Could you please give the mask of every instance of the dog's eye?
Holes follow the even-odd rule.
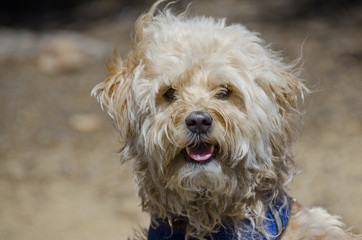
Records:
[[[227,87],[223,87],[225,86],[221,87],[219,93],[217,94],[216,95],[217,98],[222,99],[226,98],[233,92]]]
[[[163,95],[163,96],[166,100],[171,102],[175,100],[175,92],[176,90],[172,88],[169,88]]]

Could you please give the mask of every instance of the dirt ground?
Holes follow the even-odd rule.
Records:
[[[119,166],[117,136],[110,121],[90,95],[93,86],[106,78],[105,59],[116,45],[122,56],[126,55],[134,21],[140,12],[147,9],[146,4],[122,11],[111,19],[104,18],[93,22],[80,30],[73,26],[36,31],[29,29],[0,26],[0,239],[13,240],[65,239],[69,240],[84,239],[126,239],[139,225],[147,227],[149,220],[147,215],[141,213],[133,179],[129,166]],[[250,29],[258,32],[277,50],[283,50],[289,62],[303,54],[304,64],[303,77],[315,92],[307,98],[304,130],[300,140],[295,144],[296,162],[302,171],[289,186],[289,192],[304,204],[321,206],[338,215],[357,233],[362,233],[362,74],[362,5],[358,4],[328,9],[321,7],[306,11],[287,0],[270,1],[196,0],[191,7],[193,13],[226,17],[232,22],[242,22]]]

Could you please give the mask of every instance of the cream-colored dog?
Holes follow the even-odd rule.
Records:
[[[136,32],[132,49],[124,62],[116,56],[108,68],[112,75],[94,88],[92,94],[96,96],[102,107],[112,118],[119,133],[122,145],[121,155],[122,161],[132,161],[143,209],[151,215],[152,222],[148,232],[148,239],[281,239],[286,240],[309,239],[358,239],[347,231],[338,219],[320,208],[307,209],[288,196],[284,189],[295,173],[290,144],[296,139],[300,116],[297,104],[308,91],[293,70],[293,65],[284,64],[279,54],[268,48],[256,33],[250,32],[240,24],[226,25],[224,19],[219,20],[203,17],[188,18],[185,13],[174,15],[167,6],[161,13],[157,8],[161,0],[136,21]]]

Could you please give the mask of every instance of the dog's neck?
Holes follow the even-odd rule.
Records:
[[[214,233],[210,234],[213,236],[206,236],[206,239],[214,239],[233,240],[240,239],[247,240],[251,239],[260,240],[264,240],[268,239],[265,235],[269,235],[269,240],[278,240],[283,232],[288,222],[290,210],[290,201],[288,196],[285,196],[285,200],[275,200],[267,206],[267,210],[265,214],[266,219],[263,223],[264,230],[255,229],[249,219],[242,220],[236,228],[229,224],[224,224],[224,226],[217,226]],[[189,224],[187,217],[175,216],[170,220],[156,218],[156,222],[150,226],[148,236],[148,240],[159,240],[163,239],[178,240],[184,240],[185,238],[187,225]],[[238,229],[238,232],[235,232],[234,229]],[[194,239],[193,237],[188,239]],[[231,227],[224,227],[229,226]]]

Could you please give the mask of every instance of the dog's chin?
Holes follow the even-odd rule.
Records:
[[[231,188],[234,188],[234,184],[230,184],[231,180],[235,178],[235,176],[224,163],[223,159],[222,150],[219,144],[214,141],[197,141],[187,145],[179,151],[177,155],[170,161],[164,176],[167,183],[166,188],[172,190],[178,197],[184,201],[193,201],[197,199],[210,197],[212,194],[228,194],[232,192]],[[201,197],[200,193],[204,193],[206,192],[211,195],[206,197]]]
[[[184,159],[185,162],[197,164],[206,164],[212,161],[216,160],[218,152],[219,152],[219,146],[214,144],[206,143],[196,143],[188,146],[183,149],[182,148],[181,154],[183,155]]]
[[[224,195],[229,195],[236,191],[234,181],[236,176],[229,171],[225,171],[222,161],[221,162],[217,154],[214,156],[210,156],[207,160],[201,161],[194,160],[189,156],[183,156],[187,159],[182,161],[179,166],[175,167],[172,172],[167,181],[167,188],[171,190],[181,199],[185,202],[199,200],[214,201],[213,197],[219,194]],[[207,195],[202,195],[207,192]]]

